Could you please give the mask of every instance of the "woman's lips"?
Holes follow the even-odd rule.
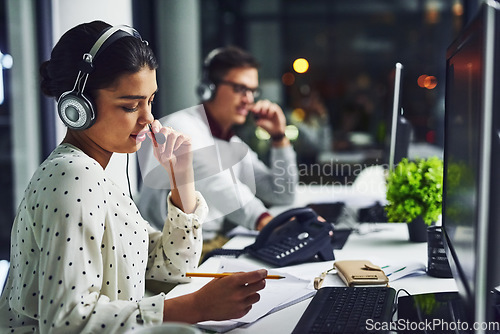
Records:
[[[137,142],[141,142],[145,140],[146,138],[146,133],[144,132],[140,133],[139,133],[135,135],[130,135],[133,137],[135,137],[135,139]]]

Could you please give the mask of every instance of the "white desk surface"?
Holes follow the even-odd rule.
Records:
[[[334,251],[335,260],[365,259],[381,266],[387,261],[391,262],[402,261],[418,261],[427,265],[427,243],[413,243],[408,241],[408,233],[406,224],[394,223],[369,225],[375,230],[361,235],[353,232],[342,249]],[[229,333],[291,333],[309,303],[311,299],[306,300],[264,317],[249,326],[234,329]],[[397,290],[404,289],[412,294],[446,291],[456,291],[457,287],[453,279],[436,278],[426,275],[422,275],[399,279],[389,284]],[[319,186],[315,187],[305,186],[297,192],[303,191],[294,204],[301,206],[318,200],[327,201],[342,200],[347,198],[359,206],[361,197],[355,199],[355,194],[350,187],[331,187]],[[193,278],[191,283],[179,285],[167,294],[167,298],[177,296],[195,291],[208,282],[208,278]],[[313,278],[333,266],[333,261],[308,263],[295,266],[295,269],[306,270]],[[226,244],[224,248],[242,248],[254,242],[254,237],[236,236]],[[216,258],[210,258],[199,267],[199,272],[214,272],[218,270],[220,260]],[[339,281],[337,275],[328,275],[323,286],[338,285]],[[260,265],[265,268],[273,267],[246,256],[241,256],[241,260]],[[364,198],[382,199],[381,194],[376,192],[370,193],[365,193]],[[276,213],[286,208],[274,208]]]

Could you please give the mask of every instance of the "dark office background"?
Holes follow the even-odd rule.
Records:
[[[216,46],[235,44],[248,49],[252,31],[278,30],[280,35],[279,44],[281,60],[266,59],[265,48],[253,51],[263,64],[260,74],[261,81],[292,71],[292,61],[302,56],[310,62],[310,70],[302,75],[296,73],[294,86],[283,86],[283,107],[289,111],[296,106],[294,102],[304,86],[317,90],[327,106],[334,135],[341,132],[345,115],[349,113],[359,113],[358,123],[351,126],[352,130],[367,132],[373,136],[374,145],[383,144],[387,120],[392,110],[393,70],[396,62],[401,62],[404,67],[402,94],[402,104],[406,118],[410,119],[415,131],[415,140],[442,145],[442,114],[444,106],[444,56],[447,47],[463,24],[463,6],[458,1],[412,1],[380,0],[352,1],[348,0],[322,1],[291,0],[283,1],[251,1],[210,0],[202,2],[203,50],[204,54]],[[433,89],[418,86],[417,79],[422,75],[434,76],[436,85]],[[266,66],[266,62],[280,65],[278,69]],[[266,34],[259,37],[266,43]]]
[[[300,105],[301,99],[312,90],[318,92],[328,110],[329,120],[338,150],[356,149],[355,145],[338,145],[344,138],[343,128],[367,133],[372,137],[371,146],[382,147],[387,131],[387,121],[391,114],[393,69],[396,62],[401,62],[404,66],[402,101],[405,113],[415,129],[415,141],[442,146],[445,77],[444,68],[445,50],[458,32],[475,13],[481,0],[245,0],[199,0],[202,56],[217,47],[231,44],[240,46],[252,52],[262,63],[260,74],[261,83],[271,82],[278,83],[278,100],[289,117]],[[12,182],[11,107],[13,102],[9,98],[9,70],[3,70],[6,100],[0,107],[0,125],[1,129],[0,162],[1,179],[0,208],[0,259],[8,256],[10,230],[14,214],[12,195]],[[156,40],[155,4],[161,0],[133,0],[134,24],[148,40]],[[41,59],[48,51],[50,28],[47,18],[50,1],[40,1],[41,6],[37,20],[39,31],[39,51]],[[0,0],[0,51],[8,53],[7,45],[5,0]],[[311,68],[304,74],[293,73],[292,61],[300,57],[307,58]],[[264,158],[265,153],[251,132],[247,139]],[[422,75],[433,76],[426,87],[418,86],[417,79]],[[48,148],[54,145],[52,137],[45,137],[42,151],[45,156]],[[294,84],[286,85],[281,80],[285,73],[294,74]],[[348,128],[344,119],[353,113],[357,115],[357,122]],[[49,121],[39,126],[45,127],[54,122]],[[159,100],[155,108],[162,108]]]
[[[293,111],[301,107],[301,103],[312,91],[317,92],[328,112],[328,120],[333,136],[333,150],[340,152],[361,149],[355,142],[350,142],[349,132],[366,134],[370,139],[362,148],[383,149],[386,144],[392,111],[394,68],[396,62],[402,63],[404,68],[401,103],[406,117],[414,127],[414,142],[422,142],[441,147],[443,143],[444,86],[445,78],[444,64],[446,49],[462,27],[476,11],[480,1],[446,0],[418,0],[408,1],[386,0],[249,0],[204,0],[200,3],[201,37],[202,56],[218,46],[236,45],[251,51],[261,63],[259,75],[261,83],[272,82],[279,84],[279,95],[277,99],[289,118],[293,118]],[[150,14],[155,10],[155,1],[139,2],[136,7],[136,21],[141,30],[155,33],[155,23]],[[239,132],[265,161],[267,150],[253,134],[244,128]],[[292,68],[293,59],[305,57],[310,63],[310,69],[304,74],[295,73]],[[294,80],[293,84],[283,84],[283,76],[292,74]],[[417,83],[419,78],[429,77],[425,85]],[[302,148],[297,146],[299,156]]]

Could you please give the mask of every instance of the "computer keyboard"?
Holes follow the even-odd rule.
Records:
[[[388,287],[325,287],[318,290],[291,334],[319,333],[386,333],[380,330],[381,324],[387,325],[391,320],[393,307],[395,296],[395,289]]]

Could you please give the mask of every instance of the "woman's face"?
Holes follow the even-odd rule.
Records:
[[[131,153],[135,152],[139,149],[147,131],[147,124],[151,123],[154,119],[151,113],[152,103],[157,90],[156,71],[145,67],[138,72],[131,74],[125,74],[118,78],[112,86],[98,90],[95,99],[96,115],[96,121],[93,126],[88,129],[88,135],[96,145],[108,152],[127,153]]]

